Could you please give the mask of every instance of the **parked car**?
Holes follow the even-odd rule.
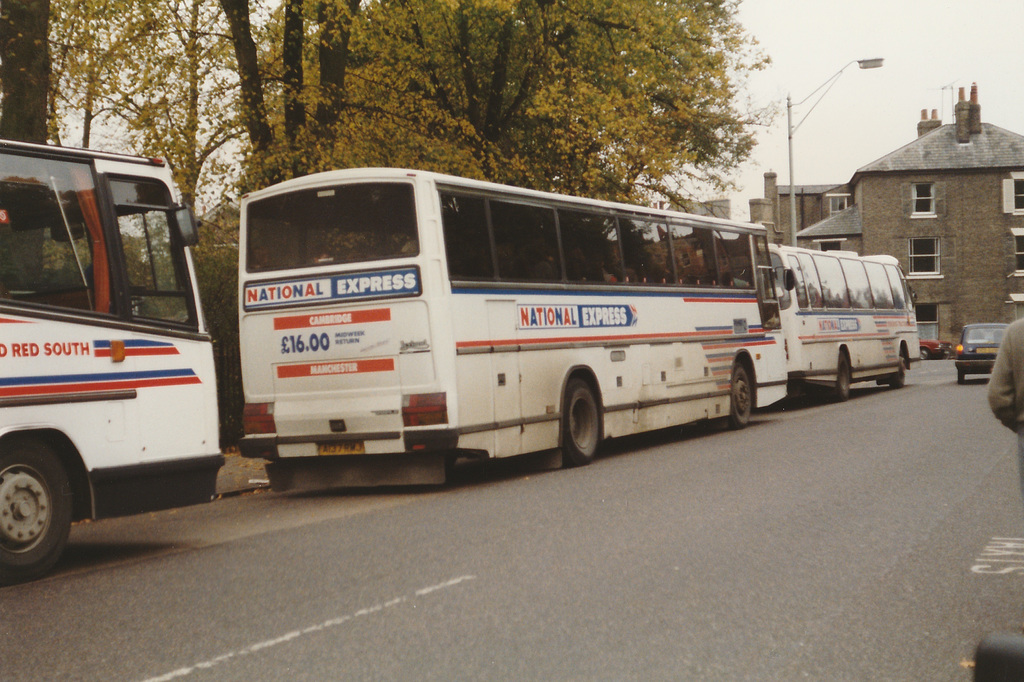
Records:
[[[952,355],[953,350],[951,343],[939,341],[935,339],[920,339],[920,357],[922,360],[935,359],[943,359]]]
[[[955,363],[959,384],[965,383],[965,375],[970,374],[990,374],[1007,324],[995,323],[986,324],[968,324],[963,328],[960,340],[955,350]]]

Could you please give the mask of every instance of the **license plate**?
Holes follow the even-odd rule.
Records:
[[[328,443],[324,443],[318,444],[318,455],[324,456],[327,455],[344,455],[365,454],[365,446],[363,441],[346,441],[348,442]]]
[[[995,354],[998,352],[998,348],[994,347],[980,347],[976,349],[976,353],[991,354]]]

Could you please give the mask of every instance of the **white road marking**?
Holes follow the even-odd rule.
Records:
[[[407,601],[411,598],[420,598],[435,592],[453,587],[464,582],[474,580],[476,576],[466,575],[416,590],[411,597],[402,596],[361,609],[351,614],[339,616],[305,628],[289,632],[274,638],[255,643],[239,650],[219,655],[213,658],[154,677],[147,678],[146,682],[166,682],[187,676],[199,670],[205,670],[235,658],[259,652],[291,641],[303,636],[316,633],[345,624],[358,618],[378,613]]]
[[[972,573],[986,575],[1001,575],[1024,574],[1024,538],[993,537],[975,559],[975,563],[971,568]],[[1002,563],[1011,565],[998,566],[994,565]]]

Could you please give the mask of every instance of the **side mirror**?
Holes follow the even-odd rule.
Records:
[[[784,286],[787,291],[793,291],[796,287],[796,279],[795,272],[790,268],[785,268],[784,273]]]
[[[178,208],[174,211],[174,215],[180,237],[185,246],[195,246],[198,242],[198,222],[191,208],[183,206]]]

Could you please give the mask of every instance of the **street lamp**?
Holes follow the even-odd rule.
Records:
[[[802,100],[794,104],[791,99],[791,95],[787,95],[788,150],[789,154],[789,179],[790,223],[792,244],[795,246],[797,242],[796,206],[793,167],[793,135],[836,82],[845,70],[856,62],[860,69],[871,69],[883,67],[884,58],[874,58],[872,59],[852,60]],[[800,106],[820,92],[819,97],[796,125],[793,124],[793,106]]]

